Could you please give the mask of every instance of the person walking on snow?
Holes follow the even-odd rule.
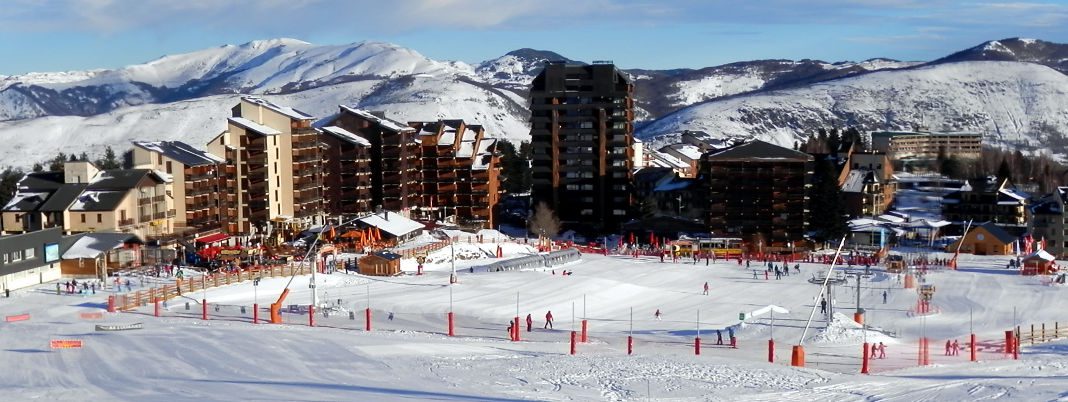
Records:
[[[885,290],[882,292],[883,304],[886,304],[887,302],[887,291]]]
[[[704,285],[703,291],[703,295],[708,295],[709,293],[709,286],[708,282],[705,282]]]
[[[877,357],[877,353],[879,349],[878,350],[878,345],[874,343],[872,343],[871,348],[871,355],[870,355],[873,359]]]
[[[879,350],[880,356],[879,354],[879,359],[885,359],[886,357],[886,347],[884,343],[883,342],[879,342]]]
[[[827,302],[825,298],[822,298],[820,304],[821,310],[821,314],[826,314],[827,312]]]
[[[721,330],[716,329],[717,340],[716,343],[718,345],[723,345],[723,340]]]
[[[958,340],[954,340],[952,346],[953,357],[959,355],[960,348]]]
[[[532,330],[533,321],[532,318],[531,314],[529,314],[526,316],[526,320],[527,332],[531,332]]]
[[[946,343],[945,344],[945,348],[944,355],[947,356],[951,356],[952,354],[951,349],[952,345],[951,341],[947,339]]]
[[[654,314],[655,319],[658,321],[662,320],[661,319],[661,313],[659,309],[657,309]]]
[[[545,320],[546,320],[545,324],[542,329],[552,329],[552,323],[553,317],[551,313],[551,311],[548,311],[545,316]]]

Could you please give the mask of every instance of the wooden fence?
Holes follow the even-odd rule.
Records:
[[[1030,331],[1021,331],[1021,329],[1026,329],[1026,327],[1017,327],[1016,331],[1019,338],[1019,343],[1022,344],[1026,343],[1030,345],[1052,341],[1068,337],[1068,328],[1060,328],[1059,322],[1054,322],[1050,327],[1045,323],[1037,324],[1030,324]]]
[[[239,283],[259,278],[288,277],[294,275],[311,274],[310,268],[301,264],[296,265],[279,265],[247,269],[236,272],[221,272],[209,275],[180,279],[173,284],[169,284],[144,290],[140,290],[116,296],[116,309],[124,311],[132,310],[150,304],[155,300],[164,301],[172,299],[185,294],[190,294],[203,289]]]

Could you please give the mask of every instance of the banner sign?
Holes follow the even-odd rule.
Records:
[[[66,349],[83,348],[83,340],[51,340],[50,345],[51,349]]]

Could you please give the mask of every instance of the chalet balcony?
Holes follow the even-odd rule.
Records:
[[[119,226],[122,227],[127,227],[135,225],[135,221],[132,219],[123,219],[119,220]]]

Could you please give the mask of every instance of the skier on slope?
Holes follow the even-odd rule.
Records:
[[[704,284],[703,293],[704,295],[708,295],[709,293],[709,283],[706,281]]]
[[[551,313],[551,311],[548,311],[545,316],[545,320],[546,320],[545,324],[542,329],[552,329],[552,323],[553,317]]]
[[[659,309],[657,309],[654,314],[654,318],[658,321],[662,320],[661,319],[661,313]]]

